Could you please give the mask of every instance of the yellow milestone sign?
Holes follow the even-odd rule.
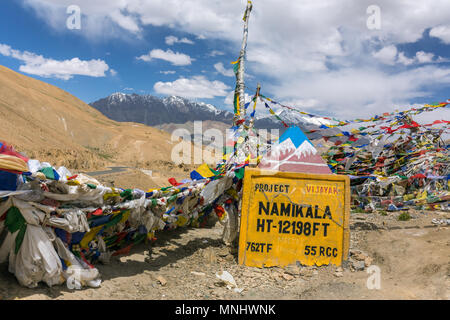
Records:
[[[349,178],[345,176],[265,171],[247,168],[245,172],[242,206],[239,248],[239,263],[256,267],[285,266],[298,261],[305,265],[321,265],[330,264],[341,265],[342,261],[347,259],[349,246],[349,231],[350,183]]]

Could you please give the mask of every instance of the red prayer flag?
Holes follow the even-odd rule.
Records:
[[[125,254],[128,254],[130,251],[133,245],[134,244],[130,244],[129,246],[123,248],[116,251],[111,255],[114,256]]]
[[[182,183],[178,183],[175,178],[171,177],[173,178],[170,178],[168,179],[169,183],[173,185],[173,186],[177,186],[182,185]]]

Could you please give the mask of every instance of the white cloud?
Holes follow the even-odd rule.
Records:
[[[118,9],[111,11],[110,16],[111,20],[116,23],[122,28],[133,33],[137,33],[141,31],[141,30],[135,18],[131,16],[126,16]]]
[[[441,63],[448,62],[448,59],[443,58],[439,56],[435,60],[435,56],[433,53],[421,51],[418,51],[414,57],[413,58],[409,58],[403,53],[405,52],[400,52],[398,58],[397,62],[407,66],[414,64],[422,64],[437,63]]]
[[[450,44],[450,26],[446,25],[441,26],[435,27],[431,29],[429,34],[431,37],[435,37],[440,39],[446,44]]]
[[[446,82],[423,73],[424,64],[432,74],[446,71],[445,65],[436,63],[448,61],[430,49],[422,48],[417,50],[434,54],[431,63],[429,56],[407,52],[399,52],[400,45],[415,42],[422,38],[425,31],[430,30],[430,36],[438,38],[449,45],[448,11],[450,13],[450,0],[421,1],[401,0],[377,0],[376,4],[381,8],[381,30],[369,30],[366,25],[368,17],[365,9],[374,2],[357,0],[304,0],[300,1],[282,0],[258,0],[254,5],[250,21],[246,70],[257,78],[270,79],[270,83],[262,83],[263,92],[274,94],[278,100],[299,99],[315,99],[325,106],[329,102],[330,112],[345,112],[351,118],[355,112],[363,112],[362,106],[376,106],[375,110],[387,108],[389,103],[407,102],[426,93],[431,94],[448,86]],[[83,12],[83,36],[105,38],[126,34],[129,39],[138,37],[147,25],[168,27],[175,31],[213,42],[218,40],[227,45],[227,51],[239,53],[242,36],[242,14],[247,1],[175,0],[76,0]],[[64,32],[66,14],[65,9],[74,0],[22,0],[34,8],[40,18],[59,32]],[[401,65],[407,65],[409,74],[423,77],[433,84],[434,88],[420,79],[415,82],[406,76]],[[130,19],[128,24],[112,16],[116,10]],[[387,63],[393,66],[390,72],[381,71]],[[351,95],[362,97],[349,102]],[[312,88],[310,93],[302,88]],[[119,28],[128,32],[117,32]],[[378,48],[389,48],[382,52]],[[361,93],[355,91],[354,87],[360,89]]]
[[[406,57],[404,52],[400,52],[398,56],[398,62],[404,65],[408,66],[412,64],[416,61],[414,58],[410,58]]]
[[[193,45],[195,43],[192,41],[185,37],[181,39],[176,38],[178,37],[172,36],[167,36],[165,39],[165,43],[168,45],[173,45],[176,43],[180,43],[189,44]]]
[[[168,45],[172,45],[177,42],[178,42],[178,38],[174,36],[167,36],[165,39],[165,43]]]
[[[175,71],[169,70],[167,71],[160,71],[161,74],[165,74],[166,75],[170,74],[174,74],[177,72]]]
[[[295,99],[291,100],[288,100],[280,102],[281,103],[284,105],[291,106],[295,107],[299,109],[311,109],[316,108],[316,109],[320,107],[320,102],[316,99]]]
[[[211,57],[226,55],[225,54],[225,53],[221,51],[217,50],[213,50],[207,55]]]
[[[154,88],[155,92],[162,94],[179,96],[187,98],[211,98],[223,96],[227,96],[227,90],[230,88],[221,81],[211,81],[207,80],[204,76],[195,76],[191,78],[180,78],[173,82],[159,82],[155,83]]]
[[[4,55],[5,56],[11,56],[12,52],[12,50],[10,46],[9,45],[1,44],[0,45],[0,54]]]
[[[185,54],[177,52],[173,52],[173,51],[169,49],[166,51],[164,51],[160,49],[155,49],[151,51],[146,55],[143,55],[139,57],[137,57],[138,60],[142,60],[148,62],[152,61],[154,59],[158,59],[170,62],[171,63],[176,66],[182,66],[191,65],[194,60],[189,56]]]
[[[427,53],[423,51],[420,51],[416,53],[416,57],[418,62],[421,63],[429,63],[433,62],[434,54],[432,53]]]
[[[409,106],[414,99],[428,97],[437,86],[443,87],[450,87],[450,68],[439,68],[435,65],[429,65],[396,73],[392,75],[373,67],[358,69],[350,68],[331,72],[327,74],[319,73],[312,75],[306,79],[291,79],[289,86],[285,83],[267,86],[265,92],[268,88],[272,92],[277,92],[277,96],[296,97],[300,96],[304,99],[313,99],[318,101],[317,106],[309,111],[315,114],[319,111],[337,115],[343,118],[353,118],[363,116],[368,116],[394,110],[394,105],[400,105]]]
[[[384,64],[393,65],[396,63],[397,53],[398,52],[396,47],[397,46],[391,45],[381,49],[381,50],[375,53],[373,53],[373,56]]]
[[[45,0],[18,0],[27,7],[32,8],[40,19],[59,33],[74,32],[66,28],[66,20],[69,16],[66,11],[67,7],[74,4],[79,6],[81,10],[81,30],[78,34],[89,39],[94,42],[115,38],[128,41],[131,34],[135,39],[140,39],[142,34],[142,25],[139,20],[138,16],[126,10],[128,0],[111,1],[111,0]]]
[[[398,43],[407,42],[414,42],[421,38],[424,31],[428,28],[433,28],[433,35],[440,36],[447,33],[450,4],[447,0],[436,0],[431,3],[407,0],[376,0],[381,9],[382,27],[378,33],[368,30],[366,26],[367,15],[366,10],[371,3],[367,1],[353,0],[343,0],[338,2],[333,0],[323,0],[319,2],[312,0],[295,1],[285,0],[259,0],[254,6],[250,27],[250,36],[253,44],[284,43],[283,46],[298,46],[301,42],[305,44],[303,51],[316,50],[336,54],[344,54],[340,41],[349,40],[342,36],[344,30],[361,34],[356,38],[378,38]],[[116,37],[118,32],[102,27],[106,20],[111,20],[125,30],[135,34],[140,33],[144,25],[165,26],[196,35],[198,39],[217,39],[240,40],[242,35],[241,18],[246,1],[241,1],[239,6],[236,2],[224,1],[196,0],[187,1],[183,0],[76,0],[77,4],[81,7],[84,20],[97,18],[98,24],[85,24],[87,33],[94,32],[93,28],[99,28],[110,36]],[[56,29],[62,29],[60,22],[66,19],[65,9],[75,1],[72,0],[21,0],[34,9],[41,18]],[[283,41],[274,42],[282,37]],[[316,43],[315,47],[307,46]],[[316,16],[321,16],[320,22]],[[60,10],[62,14],[56,14]]]
[[[433,62],[438,63],[446,63],[450,62],[450,59],[444,58],[440,56]]]
[[[95,77],[105,77],[109,67],[104,60],[95,59],[87,61],[81,60],[77,57],[69,60],[64,60],[60,61],[44,57],[31,52],[12,49],[9,45],[0,44],[0,54],[19,60],[23,63],[18,69],[22,72],[48,78],[56,78],[66,80],[72,79],[74,75],[81,75]],[[110,71],[113,76],[115,71],[111,69]]]
[[[112,76],[116,76],[118,73],[116,70],[112,69],[110,69],[110,73]]]
[[[230,77],[234,77],[235,75],[233,70],[231,69],[225,69],[223,63],[219,62],[214,65],[214,67],[216,70],[216,71],[225,76]]]

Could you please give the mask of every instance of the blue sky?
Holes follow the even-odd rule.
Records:
[[[107,71],[105,76],[100,77],[84,76],[75,76],[67,80],[59,79],[55,76],[41,77],[30,73],[22,72],[27,75],[60,87],[88,103],[116,92],[163,95],[153,89],[154,84],[159,81],[168,82],[177,80],[181,76],[199,75],[208,74],[211,81],[219,80],[225,83],[232,90],[234,83],[234,77],[223,76],[214,69],[214,64],[222,62],[225,67],[231,70],[229,64],[237,54],[240,46],[216,40],[201,40],[191,35],[164,27],[147,26],[139,39],[134,39],[131,35],[129,39],[90,39],[83,36],[83,29],[64,30],[65,26],[61,27],[62,31],[55,30],[36,15],[32,8],[25,7],[18,1],[7,0],[0,11],[0,43],[8,45],[15,50],[32,52],[38,55],[57,60],[64,60],[76,57],[82,60],[100,59],[105,61],[110,69],[117,71],[116,76]],[[149,63],[136,59],[154,49],[161,49],[165,51],[170,50],[188,55],[194,60],[190,65],[180,66],[175,66],[170,62],[162,60],[155,60]],[[9,56],[0,55],[0,64],[20,72],[19,67],[24,63]],[[165,38],[171,36],[179,39],[190,38],[195,44],[177,43],[167,46]],[[219,107],[223,105],[223,99],[204,99],[193,97],[188,98],[217,103]],[[225,53],[230,47],[234,47],[234,52]],[[83,27],[83,16],[81,22]]]
[[[237,58],[242,36],[242,16],[246,1],[190,0],[3,0],[0,12],[0,64],[27,75],[60,87],[88,103],[117,92],[160,95],[179,95],[194,100],[215,104],[219,108],[231,110],[232,92],[236,82],[229,63]],[[264,95],[309,112],[346,118],[370,116],[415,104],[444,101],[450,98],[450,25],[448,21],[449,1],[421,1],[309,0],[287,1],[255,0],[250,23],[246,80],[249,96],[260,81]],[[81,15],[81,29],[68,29],[66,23],[72,15],[66,11],[71,4],[79,7]],[[379,27],[369,27],[369,21],[379,21]],[[369,9],[375,2],[379,15]],[[448,118],[448,113],[440,111],[439,117]],[[263,114],[264,107],[258,106]]]

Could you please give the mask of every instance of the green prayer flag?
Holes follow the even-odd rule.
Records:
[[[55,178],[54,171],[52,167],[48,167],[44,168],[38,171],[41,172],[45,175],[47,179],[50,179],[55,180]]]
[[[132,200],[132,191],[131,189],[127,189],[123,191],[120,195],[125,200]]]
[[[13,233],[19,230],[26,222],[22,215],[17,207],[11,207],[8,211],[6,216],[5,225],[9,232]]]
[[[108,228],[113,226],[117,224],[122,218],[124,212],[122,212],[118,214],[112,218],[109,222],[105,224],[105,228]]]
[[[245,168],[241,168],[235,171],[235,176],[239,179],[243,179],[245,171]]]

